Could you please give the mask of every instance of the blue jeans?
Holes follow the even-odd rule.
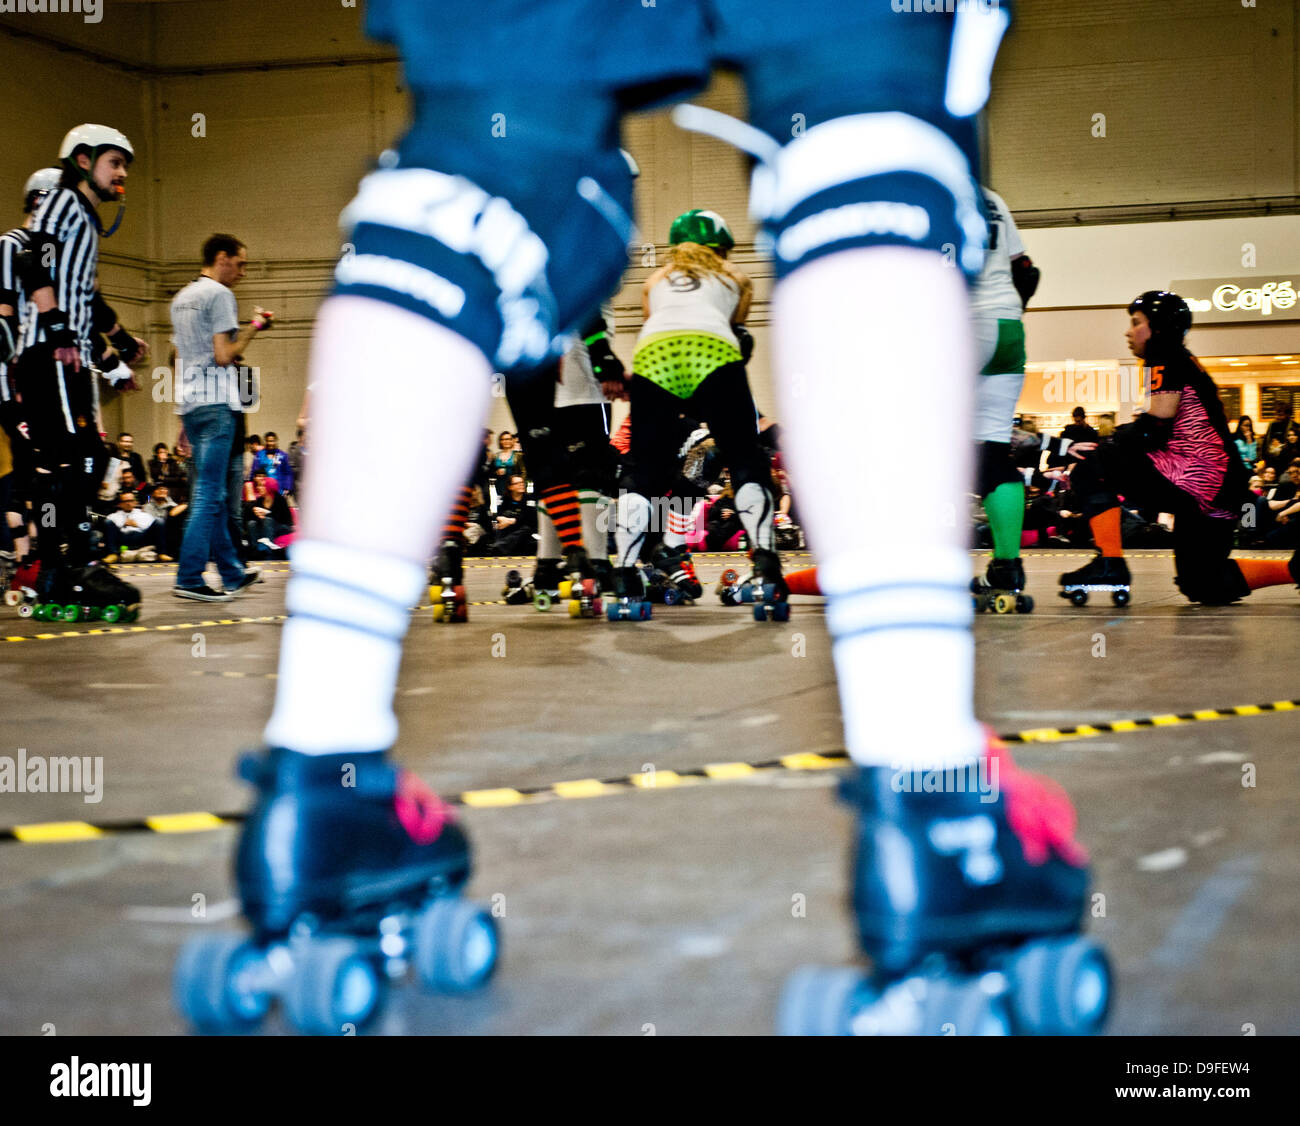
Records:
[[[193,481],[188,518],[181,546],[176,582],[179,587],[196,587],[204,584],[203,572],[210,557],[215,561],[222,581],[228,590],[242,582],[245,569],[231,542],[227,518],[227,484],[232,442],[236,424],[233,412],[223,403],[196,407],[184,416],[184,426],[193,451]]]

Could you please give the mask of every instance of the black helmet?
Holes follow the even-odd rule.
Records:
[[[1192,325],[1192,313],[1185,300],[1177,294],[1166,291],[1147,291],[1135,299],[1128,307],[1129,314],[1140,312],[1147,316],[1153,335],[1174,338],[1181,341]]]

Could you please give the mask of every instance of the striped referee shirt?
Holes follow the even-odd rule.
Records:
[[[29,233],[23,228],[17,228],[0,234],[0,305],[11,305],[18,316],[22,317],[26,298],[24,280],[19,269],[18,256],[30,247]],[[0,402],[9,402],[13,397],[13,389],[10,382],[7,364],[0,363]]]
[[[54,264],[38,261],[34,265],[34,273],[46,270],[53,276],[55,305],[67,314],[69,326],[77,341],[83,364],[91,364],[92,308],[96,285],[98,249],[100,230],[98,216],[80,191],[70,188],[59,188],[49,192],[37,209],[28,234],[34,252],[39,256],[43,236],[47,235],[57,241],[60,250]],[[24,349],[45,340],[44,330],[38,328],[36,304],[29,303],[24,313],[22,339]]]

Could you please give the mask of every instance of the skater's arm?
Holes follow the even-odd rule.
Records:
[[[1181,398],[1181,391],[1161,392],[1155,392],[1154,388],[1148,413],[1157,419],[1167,420],[1175,418]]]

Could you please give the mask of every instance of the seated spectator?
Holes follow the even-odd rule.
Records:
[[[144,512],[154,517],[163,528],[162,535],[165,553],[161,558],[165,560],[179,556],[179,549],[184,527],[184,516],[188,509],[188,504],[179,504],[174,501],[165,482],[159,481],[151,486],[149,497],[143,507]]]
[[[151,514],[137,508],[138,497],[133,489],[124,489],[119,496],[118,509],[109,515],[104,530],[106,554],[103,559],[106,564],[137,561],[152,562],[159,559],[170,563],[171,557],[159,554],[163,549],[162,526]]]
[[[1264,546],[1270,548],[1294,549],[1300,546],[1300,459],[1295,459],[1287,469],[1287,480],[1277,486],[1266,503],[1273,513],[1274,528],[1265,535]]]
[[[506,490],[506,497],[498,507],[493,524],[495,532],[492,543],[492,552],[497,555],[532,555],[536,547],[537,516],[535,507],[525,500],[525,479],[517,473],[510,476]]]
[[[118,435],[117,448],[117,457],[129,464],[137,482],[143,482],[148,480],[144,464],[140,454],[134,450],[133,437],[130,433],[124,432]]]
[[[179,502],[183,502],[182,498],[186,497],[188,481],[185,464],[174,457],[165,443],[160,442],[155,445],[152,457],[148,465],[149,483],[166,483],[169,493]]]
[[[264,472],[268,478],[274,480],[282,497],[293,493],[294,479],[289,459],[289,455],[278,447],[278,435],[272,431],[266,431],[264,447],[254,457],[251,470],[255,474],[260,471]]]
[[[467,555],[482,555],[490,552],[492,541],[492,516],[487,507],[483,488],[476,484],[471,488],[469,508],[464,533]]]
[[[711,551],[735,550],[737,537],[743,530],[743,525],[736,510],[734,492],[728,484],[710,506],[706,519],[706,548]]]
[[[1258,453],[1260,444],[1253,428],[1253,422],[1250,416],[1243,415],[1239,419],[1236,427],[1232,435],[1235,446],[1244,464],[1248,471],[1253,471],[1256,463],[1259,459]]]
[[[284,558],[284,549],[277,541],[295,531],[293,513],[286,499],[280,492],[277,482],[263,471],[256,471],[251,483],[253,498],[245,501],[243,506],[247,539],[253,550],[258,556]]]

